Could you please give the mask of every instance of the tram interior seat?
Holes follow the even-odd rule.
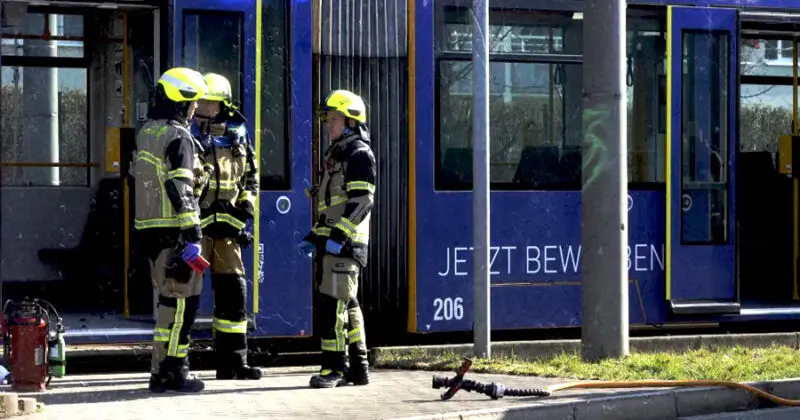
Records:
[[[124,269],[123,258],[123,229],[122,180],[118,178],[106,178],[101,180],[91,204],[91,208],[79,244],[73,248],[46,248],[38,250],[38,256],[41,261],[56,268],[62,277],[61,281],[66,282],[63,288],[65,292],[54,304],[59,305],[59,309],[86,310],[99,310],[121,307],[117,301],[122,292],[122,287],[118,283],[122,278]]]
[[[792,223],[792,188],[791,181],[779,175],[774,166],[772,153],[766,152],[744,152],[739,154],[739,187],[737,203],[737,216],[739,227],[740,266],[741,292],[743,300],[777,301],[791,299],[792,261],[791,263],[792,239],[791,229],[785,228]]]
[[[513,178],[513,183],[532,188],[559,188],[570,189],[579,188],[581,180],[581,152],[579,147],[566,148],[562,154],[557,146],[529,146],[522,149],[521,158]],[[449,148],[444,151],[441,182],[446,185],[467,185],[472,181],[473,159],[473,153],[471,148]]]
[[[580,146],[573,146],[575,147],[563,148],[560,162],[560,166],[563,179],[564,187],[571,190],[580,190],[582,185],[582,150]]]
[[[561,166],[561,159],[559,155],[559,150],[557,146],[528,146],[522,149],[521,158],[513,179],[513,184],[521,184],[527,187],[538,188],[551,188],[558,187],[563,181]]]
[[[472,148],[450,148],[445,150],[444,155],[444,159],[442,165],[442,176],[441,180],[444,185],[452,185],[467,184],[471,183],[473,178],[472,174],[473,170],[473,153]]]

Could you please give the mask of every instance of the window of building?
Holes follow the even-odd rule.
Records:
[[[89,186],[88,75],[88,61],[85,56],[84,41],[84,16],[55,14],[2,5],[2,67],[0,71],[0,91],[2,106],[0,110],[0,135],[2,171],[0,178],[3,186]]]
[[[757,38],[743,38],[740,47],[740,76],[758,76],[787,77],[791,78],[793,74],[792,68],[793,58],[793,43],[792,39],[780,38],[771,39]]]
[[[528,11],[508,11],[492,10],[490,17],[490,164],[492,189],[499,190],[576,190],[581,188],[582,145],[582,20],[580,14]],[[466,9],[443,7],[439,11],[443,17],[437,44],[437,65],[438,81],[436,185],[438,190],[462,190],[472,188],[472,92],[471,27]],[[664,61],[665,57],[664,24],[661,15],[642,16],[628,17],[628,134],[629,180],[634,184],[664,183],[664,147],[666,103]]]
[[[764,40],[764,53],[763,58],[766,60],[771,60],[792,59],[793,49],[791,40],[771,39],[773,40]]]

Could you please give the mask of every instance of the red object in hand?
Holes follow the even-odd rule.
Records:
[[[185,262],[196,272],[199,273],[203,273],[211,264],[204,258],[199,255],[193,259]]]

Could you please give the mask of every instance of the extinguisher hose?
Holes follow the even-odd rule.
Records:
[[[13,303],[10,299],[4,302],[1,316],[2,316],[1,324],[2,326],[3,350],[3,361],[6,368],[10,370],[10,340],[9,340],[7,323],[8,317],[8,309],[9,305]]]
[[[63,332],[62,318],[54,306],[49,301],[42,299],[35,299],[34,301],[41,304],[45,305],[50,311],[44,310],[47,314],[48,318],[48,331],[54,324],[56,335]],[[45,385],[45,387],[49,387],[53,377],[52,375],[48,375]],[[50,315],[55,315],[55,323]]]
[[[36,299],[32,300],[41,307],[43,304],[42,311],[46,313],[48,318],[48,328],[54,325],[57,332],[60,332],[62,319],[61,319],[60,315],[54,306],[49,301],[42,299]],[[55,320],[50,316],[55,314]]]
[[[5,301],[3,305],[2,314],[2,331],[4,338],[8,330],[7,329],[8,309],[9,305],[13,304],[13,301],[9,299],[9,300]]]

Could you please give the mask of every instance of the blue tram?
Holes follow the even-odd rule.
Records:
[[[313,264],[294,248],[316,217],[304,190],[316,180],[323,144],[311,109],[328,88],[345,87],[361,93],[368,102],[373,142],[380,168],[371,255],[360,298],[373,334],[468,332],[472,325],[471,230],[471,33],[468,0],[345,2],[335,7],[321,0],[180,0],[139,2],[119,0],[119,16],[92,2],[52,2],[46,7],[18,1],[3,4],[4,16],[12,16],[8,4],[26,5],[13,15],[81,15],[82,60],[60,57],[27,57],[9,50],[33,38],[28,24],[26,33],[3,30],[3,102],[13,98],[16,67],[86,68],[83,82],[102,93],[85,93],[93,103],[122,104],[114,124],[103,106],[86,105],[90,154],[72,166],[57,161],[46,167],[82,168],[89,174],[77,192],[33,173],[30,162],[14,162],[12,134],[4,134],[2,160],[9,171],[3,183],[3,298],[43,295],[63,309],[70,342],[129,342],[150,340],[153,305],[145,266],[136,254],[125,208],[132,202],[123,170],[109,166],[112,161],[125,165],[125,148],[143,119],[149,83],[168,66],[181,65],[228,75],[241,101],[261,164],[261,192],[253,229],[257,245],[245,250],[252,313],[250,335],[255,338],[313,337]],[[798,287],[798,186],[791,173],[797,131],[798,39],[800,35],[800,6],[792,0],[629,0],[627,30],[630,321],[634,324],[753,321],[800,318]],[[498,330],[580,327],[581,173],[603,169],[602,147],[583,148],[581,90],[583,61],[582,0],[504,0],[491,3],[490,26],[491,71],[492,326]],[[109,188],[116,202],[110,224],[117,233],[101,258],[84,257],[85,264],[104,267],[63,279],[67,262],[54,263],[38,251],[45,248],[93,248],[85,242],[95,208],[70,212],[79,196],[98,203]],[[121,44],[121,53],[92,40],[97,21],[122,23],[122,30],[106,38]],[[208,278],[196,338],[207,338],[213,298]],[[49,222],[26,223],[25,219],[42,207],[57,214]],[[118,56],[121,72],[101,65]],[[593,164],[582,168],[583,152],[593,153]],[[105,307],[83,300],[99,294]],[[3,124],[26,126],[3,114]],[[70,36],[53,32],[48,39],[70,40]]]
[[[795,86],[783,107],[797,109],[796,50],[790,47],[785,74],[776,73],[769,53],[753,51],[759,39],[763,48],[782,37],[793,43],[791,6],[787,1],[714,1],[704,2],[628,1],[628,82],[629,238],[628,259],[631,324],[657,324],[705,321],[727,322],[797,317],[797,225],[796,186],[787,173],[791,144],[792,119],[785,119],[772,140],[768,131],[742,133],[747,122],[740,113],[745,91],[754,85]],[[580,3],[553,2],[547,11],[523,9],[528,2],[514,2],[510,10],[492,10],[490,36],[509,36],[491,47],[492,109],[492,131],[519,144],[492,139],[492,163],[492,325],[496,330],[580,326],[581,187],[581,66],[592,65],[581,61]],[[451,109],[464,105],[458,92],[468,92],[470,87],[447,79],[469,65],[469,40],[454,39],[453,33],[470,34],[466,12],[438,3],[416,7],[416,84],[414,91],[416,109],[437,110],[415,114],[414,183],[417,206],[412,203],[412,233],[417,252],[411,256],[411,302],[408,329],[417,332],[471,330],[470,193],[471,157],[468,113],[451,113]],[[556,117],[535,119],[527,126],[513,120],[525,116],[513,109],[534,101],[537,70],[556,81],[560,95],[544,94],[540,107]],[[514,39],[513,33],[532,34],[538,31],[551,44],[528,46]],[[596,154],[583,171],[603,169],[602,148],[589,148]],[[530,137],[513,132],[530,128]],[[553,31],[562,37],[553,43]]]

